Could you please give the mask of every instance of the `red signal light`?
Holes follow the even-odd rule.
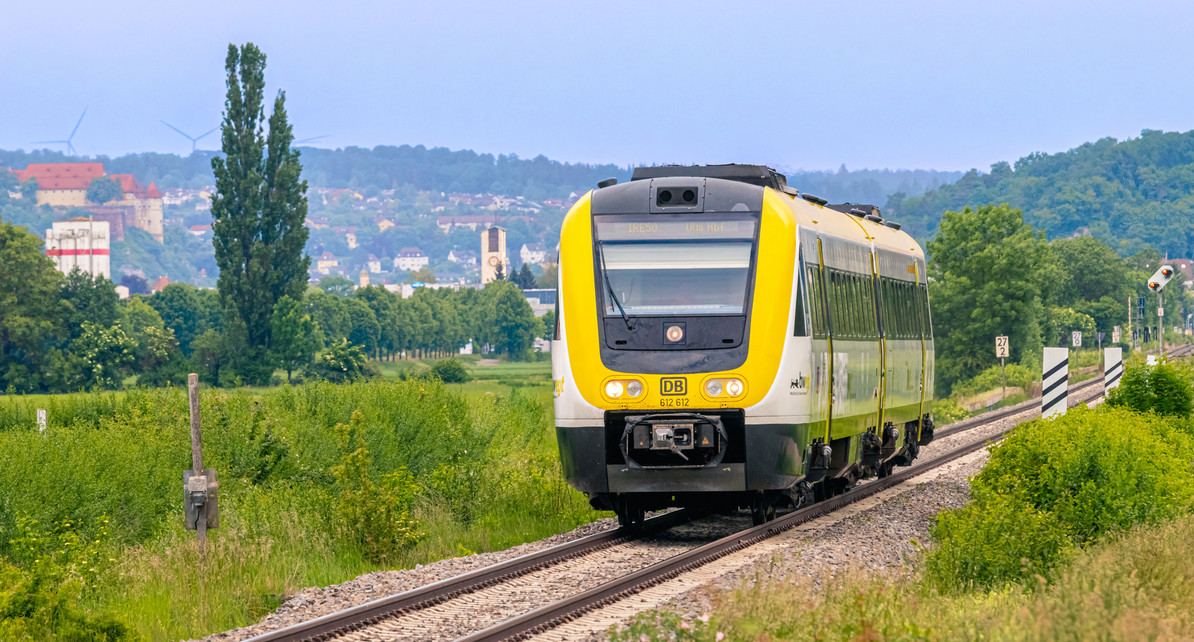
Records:
[[[1148,284],[1148,288],[1155,290],[1161,285],[1157,282],[1153,281]]]
[[[1162,275],[1168,277],[1172,275],[1173,274],[1173,270],[1169,268],[1163,268],[1162,271]]]

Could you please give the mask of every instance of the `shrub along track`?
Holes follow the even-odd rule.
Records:
[[[637,527],[604,532],[489,567],[254,637],[256,641],[291,640],[455,639],[492,640],[528,637],[691,571],[720,558],[828,514],[977,451],[1010,432],[1010,428],[995,428],[1007,418],[1023,414],[1025,420],[1040,410],[1039,398],[949,425],[937,432],[933,445],[970,432],[985,434],[954,450],[881,479],[859,484],[851,491],[753,528],[744,528],[748,518],[698,514],[693,511],[675,511],[649,520]],[[1070,387],[1070,405],[1088,402],[1102,395],[1101,376]],[[1076,399],[1093,387],[1094,394]]]

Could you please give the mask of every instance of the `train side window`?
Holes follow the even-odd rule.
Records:
[[[866,297],[864,287],[864,277],[855,275],[853,279],[855,294],[855,308],[858,325],[857,332],[857,336],[861,337],[865,337],[869,336],[869,324],[867,323],[866,306]]]
[[[895,284],[897,294],[896,299],[897,312],[899,319],[900,332],[899,332],[900,338],[905,339],[909,338],[909,315],[910,311],[908,305],[906,283],[901,281]]]
[[[561,298],[560,293],[557,289],[555,300],[554,321],[554,331],[552,337],[553,340],[560,340],[560,300]]]
[[[907,322],[906,334],[908,338],[915,338],[919,337],[918,323],[914,295],[914,284],[904,282],[904,310]]]
[[[879,339],[879,310],[875,306],[875,278],[870,276],[862,278],[862,294],[863,301],[867,303],[867,337],[874,339]]]
[[[832,323],[831,331],[835,337],[840,334],[844,337],[850,337],[850,317],[845,308],[845,278],[843,273],[831,269],[829,273],[832,281],[829,287],[830,297],[833,301],[833,309],[830,319]]]
[[[804,270],[798,270],[797,275],[797,288],[795,296],[794,319],[794,325],[793,336],[799,336],[801,337],[809,335],[806,323],[805,287],[805,281]]]
[[[931,318],[927,293],[927,285],[921,285],[919,288],[919,300],[922,319],[923,334],[926,339],[930,339],[933,337],[931,323]]]
[[[813,336],[817,338],[825,338],[824,303],[822,297],[822,290],[820,282],[820,273],[818,267],[808,266],[805,271],[805,281],[808,287],[809,301],[812,324]]]

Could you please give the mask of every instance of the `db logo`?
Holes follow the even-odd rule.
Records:
[[[660,383],[661,394],[671,396],[686,395],[686,379],[682,377],[676,377],[674,378],[661,378]]]

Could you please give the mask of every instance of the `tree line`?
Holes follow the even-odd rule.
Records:
[[[1058,154],[1033,153],[1012,163],[996,162],[986,174],[973,169],[958,180],[914,198],[892,195],[883,214],[900,222],[915,238],[930,238],[938,230],[942,212],[977,204],[1009,202],[1023,211],[1026,222],[1056,238],[1086,233],[1104,241],[1123,256],[1151,247],[1170,256],[1191,257],[1194,250],[1194,131],[1181,133],[1144,130],[1139,138],[1122,141],[1107,137]]]
[[[1110,345],[1114,325],[1122,328],[1121,344],[1128,344],[1128,306],[1132,307],[1133,328],[1150,327],[1153,340],[1158,326],[1156,296],[1147,289],[1147,279],[1164,261],[1157,252],[1145,248],[1124,259],[1106,242],[1094,236],[1077,236],[1048,241],[1044,232],[1027,223],[1021,211],[1004,203],[944,212],[936,237],[925,246],[929,257],[929,288],[935,338],[937,394],[944,397],[955,384],[1000,363],[994,352],[995,336],[1009,336],[1012,360],[1039,369],[1042,347],[1070,345],[1071,332],[1082,331],[1084,348],[1096,345],[1096,332],[1105,332],[1104,346]],[[1194,312],[1194,302],[1180,273],[1166,288],[1166,324],[1182,326],[1187,313]],[[1145,317],[1139,319],[1138,297],[1146,296]]]
[[[132,381],[141,386],[182,385],[188,372],[198,372],[206,383],[223,386],[268,383],[276,368],[288,376],[340,380],[369,375],[368,359],[392,359],[453,353],[469,341],[519,359],[528,356],[535,337],[545,335],[552,320],[537,319],[516,284],[502,280],[479,290],[418,289],[408,300],[379,286],[333,291],[309,288],[296,299],[284,294],[270,313],[271,345],[263,354],[248,350],[239,323],[229,321],[218,291],[174,283],[153,294],[120,301],[110,280],[78,271],[63,276],[41,250],[40,239],[17,226],[0,221],[0,298],[0,390],[9,393],[38,393],[120,388]]]

